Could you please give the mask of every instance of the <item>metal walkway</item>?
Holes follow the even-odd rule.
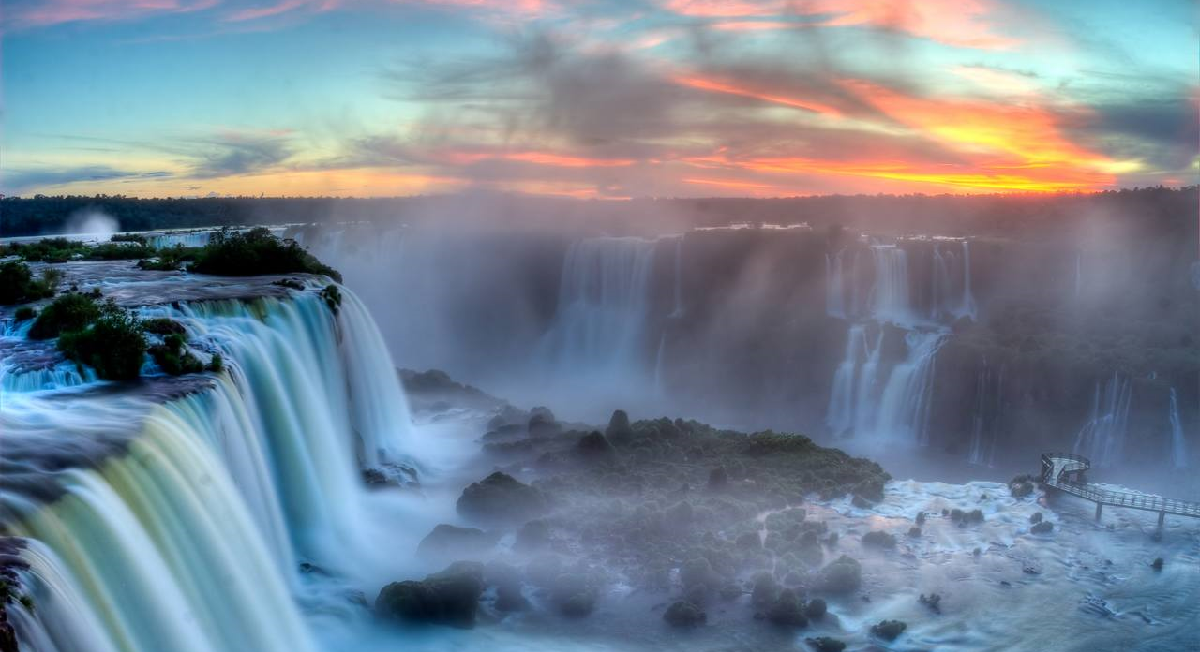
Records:
[[[1160,533],[1166,514],[1200,518],[1200,503],[1184,501],[1137,493],[1105,490],[1087,482],[1085,473],[1090,467],[1090,461],[1082,456],[1066,453],[1044,453],[1041,457],[1041,480],[1042,484],[1097,503],[1096,520],[1100,520],[1103,505],[1117,506],[1159,513],[1159,525]]]

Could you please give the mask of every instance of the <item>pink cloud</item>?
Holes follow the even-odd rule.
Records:
[[[9,6],[4,21],[6,28],[20,28],[46,26],[88,20],[116,21],[133,19],[155,14],[189,12],[209,9],[217,5],[220,0],[44,0],[33,6],[23,5]]]

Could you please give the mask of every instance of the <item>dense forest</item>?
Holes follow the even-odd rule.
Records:
[[[1197,243],[1198,186],[1178,189],[1160,187],[1074,194],[938,195],[871,195],[780,198],[637,199],[625,201],[591,201],[485,193],[397,198],[137,198],[112,195],[7,197],[0,200],[0,236],[68,233],[82,216],[99,211],[117,220],[120,230],[133,231],[274,223],[309,223],[329,221],[398,221],[415,225],[483,225],[490,229],[518,228],[563,229],[615,233],[646,234],[743,222],[754,224],[808,224],[816,229],[839,227],[882,233],[918,233],[948,235],[988,235],[1058,239],[1116,225],[1122,237],[1181,239]]]

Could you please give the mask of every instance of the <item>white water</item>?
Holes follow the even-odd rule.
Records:
[[[1132,398],[1132,384],[1128,379],[1115,375],[1102,385],[1097,380],[1091,409],[1088,420],[1078,433],[1073,449],[1074,453],[1087,457],[1094,466],[1102,468],[1115,466],[1122,458]]]
[[[832,256],[826,252],[825,257],[826,283],[826,313],[832,317],[844,319],[848,316],[845,305],[845,285],[844,262],[845,249],[842,249]]]
[[[353,572],[392,553],[368,548],[377,538],[360,476],[360,464],[411,463],[411,420],[388,353],[375,327],[356,297],[346,290],[336,319],[312,287],[287,299],[225,300],[143,309],[145,316],[168,316],[185,323],[193,349],[221,351],[227,370],[165,404],[140,395],[58,396],[50,392],[9,396],[0,407],[0,422],[11,445],[4,451],[8,468],[29,469],[26,479],[12,474],[0,487],[0,513],[12,534],[32,540],[21,556],[30,564],[23,583],[36,600],[33,614],[18,610],[15,618],[24,649],[59,651],[255,651],[304,652],[315,647],[292,596],[297,562],[302,558],[330,571]],[[78,450],[100,465],[78,464],[54,472],[40,470],[39,456]]]
[[[852,435],[925,445],[933,391],[935,355],[945,339],[945,334],[934,331],[909,331],[905,333],[906,354],[904,359],[886,369],[881,367],[883,333],[881,328],[873,338],[869,338],[864,324],[849,324],[845,356],[835,372],[825,423],[836,436]]]
[[[876,278],[871,297],[871,312],[873,317],[880,321],[888,321],[900,324],[911,323],[913,315],[910,308],[907,251],[895,245],[872,245],[872,251],[875,262]]]
[[[684,309],[682,288],[683,282],[683,252],[684,236],[680,235],[675,238],[674,256],[673,309],[668,318],[677,319],[682,318],[684,314]]]
[[[998,429],[996,422],[1003,415],[1002,396],[1004,373],[1004,366],[1000,367],[994,378],[992,368],[987,364],[986,360],[982,360],[976,385],[975,404],[972,414],[972,428],[970,446],[968,453],[968,462],[973,465],[990,467],[994,464],[997,445],[996,441]]]
[[[27,369],[14,365],[0,365],[0,393],[11,394],[50,391],[68,387],[75,387],[95,382],[97,380],[94,370],[86,367],[81,369],[73,363],[66,362],[48,366],[43,366]]]
[[[652,266],[655,241],[633,237],[598,237],[579,240],[569,247],[564,261],[557,312],[554,321],[541,346],[548,365],[564,372],[589,374],[606,379],[637,379],[646,377],[647,344],[646,339]]]
[[[1169,422],[1171,426],[1171,457],[1174,468],[1183,469],[1188,467],[1187,449],[1180,417],[1176,390],[1173,386],[1170,390],[1169,415]]]

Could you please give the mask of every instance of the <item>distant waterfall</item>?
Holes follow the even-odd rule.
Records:
[[[413,464],[410,416],[389,356],[373,322],[353,294],[344,289],[336,318],[312,287],[283,299],[227,300],[142,309],[144,316],[167,316],[184,323],[194,347],[223,353],[225,372],[172,379],[164,385],[171,399],[148,399],[138,394],[51,396],[41,393],[18,395],[0,405],[0,425],[7,442],[0,455],[0,521],[12,535],[27,538],[21,582],[34,598],[35,610],[14,609],[14,623],[24,648],[56,652],[162,650],[193,652],[305,652],[315,648],[290,592],[297,561],[308,560],[335,572],[366,556],[370,540],[360,468],[364,464]]]
[[[919,443],[923,445],[927,443],[927,431],[934,381],[934,358],[945,337],[943,333],[911,331],[906,334],[907,355],[904,361],[894,366],[881,397],[876,432],[881,436]]]
[[[970,249],[968,240],[964,240],[962,244],[963,254],[963,288],[962,301],[956,317],[968,317],[973,320],[977,320],[977,307],[972,288],[971,265]]]
[[[1082,296],[1083,290],[1082,261],[1083,253],[1081,249],[1076,252],[1074,271],[1073,296],[1077,299]]]
[[[867,345],[863,324],[852,324],[848,329],[845,357],[835,372],[831,389],[831,397],[826,419],[826,424],[835,435],[848,434],[854,424],[856,396],[856,380],[859,368],[867,354]]]
[[[1132,384],[1129,379],[1115,375],[1101,386],[1100,382],[1096,383],[1089,419],[1077,434],[1073,452],[1088,457],[1096,467],[1111,467],[1117,464],[1122,458],[1132,398]]]
[[[1004,374],[1004,366],[1000,367],[993,378],[993,369],[983,360],[978,374],[975,391],[975,403],[972,413],[972,425],[970,447],[968,453],[968,463],[979,466],[992,466],[995,458],[998,428],[997,422],[1003,415],[1002,395]]]
[[[838,436],[851,434],[923,444],[927,442],[927,428],[932,400],[935,355],[946,337],[943,333],[912,331],[905,334],[906,355],[904,360],[894,365],[885,373],[881,371],[882,329],[871,341],[863,324],[852,324],[848,327],[845,357],[836,370],[833,378],[830,401],[825,420],[831,431]]]
[[[1170,391],[1169,414],[1169,422],[1171,426],[1171,454],[1174,467],[1178,469],[1188,468],[1188,462],[1186,445],[1178,407],[1177,391],[1173,386]]]
[[[675,240],[673,267],[674,278],[673,287],[673,309],[668,318],[677,319],[682,317],[684,313],[684,309],[682,289],[683,281],[683,253],[684,235],[679,235]]]
[[[826,288],[826,312],[829,316],[842,319],[847,318],[847,312],[845,304],[845,284],[844,263],[845,249],[841,249],[831,257],[827,252],[825,256]]]
[[[210,242],[212,233],[211,231],[191,231],[189,232],[180,232],[164,233],[150,236],[147,240],[147,244],[156,248],[165,248],[172,247],[179,245],[190,248],[206,246]]]
[[[876,279],[871,298],[871,313],[875,319],[902,324],[909,323],[912,319],[909,288],[907,251],[895,245],[872,245],[872,251],[875,262]]]
[[[570,245],[564,261],[557,313],[554,322],[542,344],[549,363],[561,369],[581,374],[624,374],[645,375],[648,370],[643,369],[646,333],[655,242],[635,237],[599,237],[580,240]]]

